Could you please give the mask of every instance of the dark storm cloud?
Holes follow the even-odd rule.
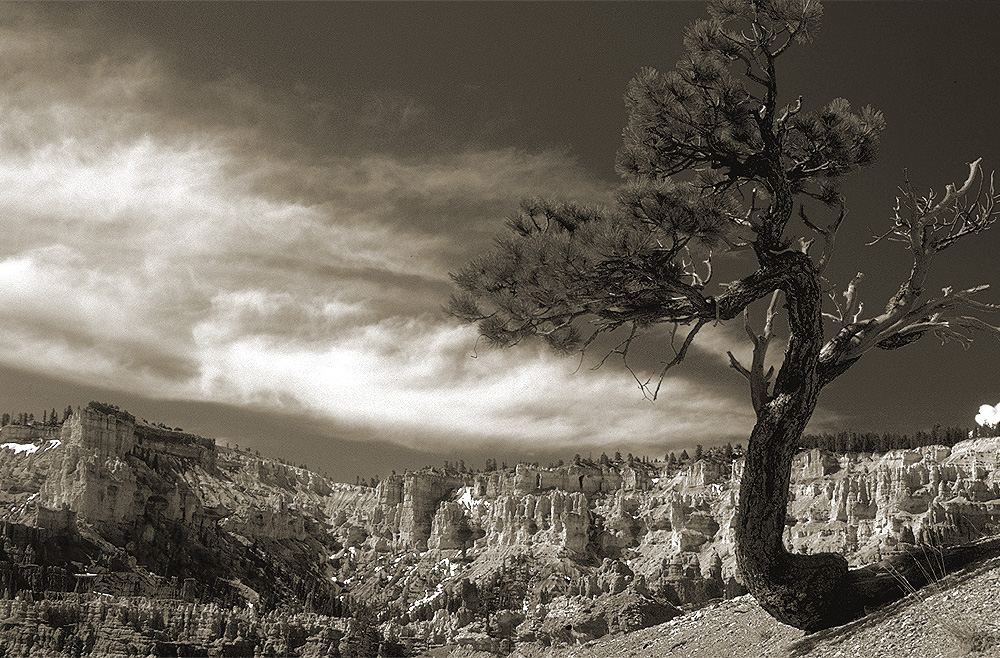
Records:
[[[680,27],[705,11],[701,3],[295,3],[119,3],[68,5],[5,5],[0,20],[0,89],[6,120],[0,127],[0,283],[3,364],[157,398],[293,412],[354,436],[439,447],[472,438],[523,446],[684,445],[746,435],[753,419],[740,378],[728,366],[727,349],[746,360],[748,348],[740,321],[704,329],[685,367],[674,372],[655,406],[642,399],[629,374],[613,361],[597,372],[527,349],[503,354],[477,348],[475,332],[440,317],[452,272],[483,247],[523,195],[605,201],[616,182],[610,167],[624,119],[621,94],[629,77],[643,64],[669,68],[680,54]],[[884,227],[902,166],[909,164],[923,186],[950,182],[974,156],[999,154],[997,128],[987,121],[998,77],[986,75],[998,48],[989,33],[997,13],[980,6],[837,4],[829,6],[820,40],[794,56],[781,78],[813,108],[838,95],[884,108],[889,121],[882,164],[847,185],[851,214],[829,275],[837,282],[865,270],[864,294],[870,309],[884,304],[908,269],[906,253],[860,246]],[[987,376],[997,365],[996,345],[976,346],[977,358],[925,345],[867,359],[829,389],[812,427],[826,430],[845,417],[860,426],[898,427],[916,417],[957,423],[1000,394]],[[942,282],[990,280],[994,236],[949,261]],[[640,377],[655,372],[672,353],[663,339],[636,353]],[[945,30],[929,42],[918,35],[946,24],[942,16],[954,18],[969,37]],[[929,370],[950,388],[939,393],[926,381]],[[879,37],[890,23],[894,39]]]
[[[23,9],[6,59],[22,73],[3,89],[13,121],[2,130],[0,228],[18,237],[0,246],[0,317],[6,325],[1,360],[16,367],[161,398],[212,401],[308,415],[360,436],[376,436],[434,449],[473,439],[525,446],[545,437],[551,447],[618,443],[663,445],[665,435],[707,441],[750,422],[749,410],[680,377],[664,383],[665,402],[653,407],[627,385],[626,374],[613,367],[576,377],[577,364],[527,349],[512,354],[478,350],[474,330],[444,320],[439,310],[448,293],[448,272],[488,243],[491,234],[522,195],[537,194],[593,200],[607,198],[612,185],[587,173],[570,154],[559,150],[435,145],[421,158],[380,144],[364,150],[364,134],[422,134],[434,109],[401,93],[370,96],[350,113],[341,102],[300,87],[272,89],[240,76],[187,78],[160,52],[124,42],[106,56],[82,28],[53,27],[38,19]],[[316,151],[303,136],[351,128],[342,150]]]

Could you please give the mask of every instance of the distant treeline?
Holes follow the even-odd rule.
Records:
[[[30,425],[34,424],[43,425],[60,425],[72,412],[72,407],[68,406],[60,419],[57,411],[54,407],[51,411],[44,410],[41,416],[37,417],[32,413],[4,413],[0,414],[0,427],[11,425]]]
[[[950,447],[961,441],[971,438],[998,436],[998,428],[990,426],[977,426],[973,429],[966,427],[945,427],[937,423],[928,431],[921,430],[911,434],[892,432],[879,433],[850,430],[835,433],[805,434],[800,441],[799,448],[805,450],[815,448],[841,454],[854,452],[883,453],[891,450],[912,449],[933,445],[942,445]],[[742,443],[708,446],[696,445],[690,454],[687,449],[665,453],[662,462],[643,456],[634,456],[630,453],[624,457],[617,451],[612,458],[605,452],[596,460],[591,456],[574,455],[572,464],[578,466],[602,467],[608,465],[633,465],[637,463],[658,466],[666,476],[674,475],[685,466],[701,460],[720,465],[720,474],[729,475],[732,462],[744,457],[744,449]],[[467,468],[463,459],[453,462],[445,461],[443,471],[474,474],[509,470],[506,463],[499,464],[495,459],[486,459],[486,468]],[[377,476],[369,479],[359,476],[355,479],[358,485],[376,487],[380,480]],[[555,463],[549,463],[548,468],[553,469],[566,465],[562,459]],[[428,465],[423,470],[441,472],[441,468]],[[539,468],[539,463],[522,462]]]
[[[967,427],[944,427],[936,424],[930,431],[918,431],[912,434],[888,432],[880,433],[871,432],[843,431],[836,433],[810,434],[804,435],[799,446],[804,449],[817,448],[839,453],[860,452],[880,453],[900,449],[911,449],[933,445],[942,445],[950,447],[963,440],[984,436],[995,436],[996,428],[977,426],[974,430]]]
[[[108,403],[95,401],[91,401],[88,405],[88,407],[105,414],[110,415],[114,415],[122,419],[135,423],[136,419],[134,415],[123,410],[116,405]]]

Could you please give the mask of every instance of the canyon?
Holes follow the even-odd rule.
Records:
[[[508,654],[519,642],[545,646],[580,643],[661,624],[711,603],[745,595],[735,563],[731,533],[743,460],[695,460],[678,468],[642,459],[581,459],[553,468],[528,463],[482,472],[437,467],[391,475],[372,485],[339,483],[284,461],[220,445],[212,439],[149,424],[111,405],[92,403],[57,425],[7,425],[0,433],[0,655],[107,655],[318,656],[409,655],[443,645]],[[795,459],[785,541],[798,552],[838,551],[859,566],[917,545],[943,546],[994,534],[1000,517],[1000,438],[979,438],[955,444],[875,454],[802,451]]]

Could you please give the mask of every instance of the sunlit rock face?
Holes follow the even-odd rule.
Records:
[[[136,442],[134,418],[103,413],[89,407],[71,415],[63,425],[61,439],[68,444],[75,445],[99,458],[120,457],[130,453]]]
[[[440,504],[454,491],[465,483],[464,478],[445,473],[407,473],[403,479],[403,484],[399,536],[405,546],[416,549],[426,549],[434,517]]]
[[[126,643],[157,650],[203,653],[210,646],[265,654],[311,646],[324,655],[386,653],[394,646],[418,649],[446,643],[501,652],[515,641],[577,642],[657,623],[718,598],[744,594],[733,553],[733,526],[743,462],[697,461],[669,474],[662,463],[628,460],[580,461],[556,468],[529,464],[483,473],[438,468],[389,476],[372,487],[335,483],[307,469],[217,445],[214,441],[142,422],[114,409],[87,408],[74,413],[62,426],[9,426],[0,430],[0,596],[43,599],[46,592],[73,592],[79,634],[112,649]],[[914,544],[964,542],[994,530],[1000,518],[1000,439],[976,439],[955,445],[885,453],[838,455],[811,449],[795,457],[785,540],[791,551],[839,551],[859,565]],[[9,608],[12,621],[0,635],[8,654],[43,635],[37,616],[55,614],[30,605]],[[104,629],[88,626],[88,605],[107,594],[129,622]],[[272,632],[272,610],[301,610],[302,624]],[[164,624],[197,612],[205,622],[176,622],[174,645],[164,645]],[[150,610],[127,607],[131,596],[143,596]],[[177,612],[178,603],[218,606]]]
[[[964,542],[994,532],[1000,517],[1000,486],[997,470],[1000,438],[965,440],[951,449],[941,446],[892,451],[884,454],[859,454],[840,457],[835,464],[832,456],[827,456],[822,475],[814,466],[818,460],[806,452],[808,462],[793,482],[790,515],[796,522],[787,528],[786,541],[795,550],[807,552],[826,550],[844,552],[857,564],[867,563],[914,543],[944,545]]]

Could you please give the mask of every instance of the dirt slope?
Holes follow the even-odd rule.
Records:
[[[512,655],[522,658],[744,658],[788,657],[793,658],[952,658],[960,656],[1000,657],[1000,559],[994,559],[980,566],[941,580],[936,585],[850,625],[807,636],[800,631],[780,624],[764,613],[749,595],[724,601],[660,625],[623,635],[602,638],[584,645],[542,648],[521,645]]]

